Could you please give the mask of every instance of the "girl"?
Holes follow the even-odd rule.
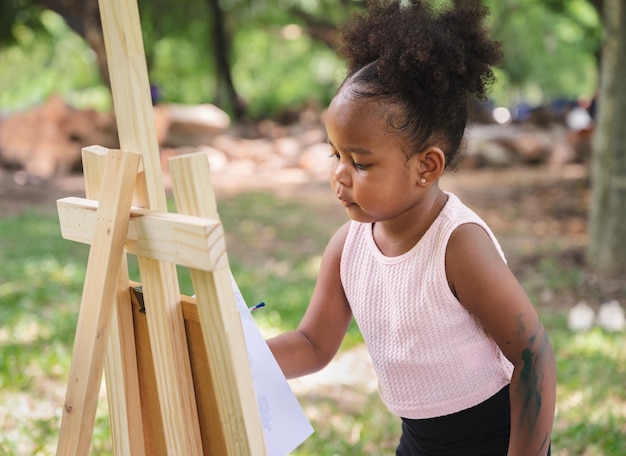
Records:
[[[424,2],[392,0],[369,3],[369,14],[355,17],[343,31],[348,73],[327,110],[326,127],[333,162],[330,175],[331,188],[351,219],[332,237],[324,253],[315,290],[307,310],[298,328],[267,341],[284,374],[290,378],[317,371],[326,365],[336,353],[353,316],[359,326],[377,372],[381,397],[390,410],[402,418],[402,433],[396,455],[549,455],[555,404],[555,363],[551,345],[530,301],[507,266],[499,245],[487,225],[454,195],[441,190],[438,184],[441,174],[457,162],[472,95],[483,99],[494,78],[491,68],[501,57],[499,44],[491,41],[482,23],[487,11],[474,1],[455,8],[437,13]]]

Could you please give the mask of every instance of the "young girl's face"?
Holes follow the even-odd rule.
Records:
[[[330,182],[333,190],[346,210],[351,219],[367,223],[391,220],[406,213],[415,207],[420,192],[419,179],[419,153],[408,159],[405,153],[406,141],[400,136],[390,134],[385,128],[384,109],[375,103],[355,99],[341,91],[332,101],[327,112],[326,128],[333,161],[330,172]]]

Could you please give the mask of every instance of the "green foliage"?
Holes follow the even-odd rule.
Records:
[[[60,16],[48,10],[44,10],[38,15],[42,28],[33,28],[20,23],[13,24],[14,43],[0,49],[0,115],[4,112],[24,109],[42,103],[52,94],[57,93],[76,106],[87,106],[105,109],[110,109],[110,95],[107,89],[101,85],[94,54],[80,37],[70,31]]]
[[[310,37],[303,35],[299,26],[293,24],[283,28],[274,27],[268,30],[251,29],[238,32],[234,45],[234,61],[233,72],[235,83],[244,99],[249,102],[249,114],[254,118],[263,117],[289,107],[300,107],[310,100],[316,100],[318,105],[324,106],[330,101],[343,73],[343,66],[333,51],[313,41]]]
[[[548,327],[557,356],[557,369],[559,380],[557,395],[558,412],[553,439],[553,448],[568,448],[568,454],[619,455],[626,453],[626,427],[624,423],[624,408],[626,404],[626,392],[623,387],[623,380],[626,376],[626,355],[623,349],[624,335],[607,333],[595,328],[589,332],[573,334],[563,329],[566,324],[562,320],[558,327]]]
[[[140,0],[139,7],[144,45],[151,83],[156,84],[161,90],[162,100],[180,103],[201,103],[213,101],[215,95],[215,72],[213,40],[210,34],[212,21],[206,1],[187,1],[184,8],[173,8],[169,2],[157,2]]]
[[[213,65],[211,59],[207,58],[206,48],[200,48],[188,39],[177,37],[164,37],[155,43],[153,51],[153,65],[150,76],[152,82],[161,88],[162,102],[193,103],[207,102],[213,99],[214,95]]]
[[[576,99],[581,96],[593,97],[597,86],[597,63],[595,55],[601,44],[601,24],[598,15],[586,0],[572,0],[562,3],[562,8],[550,7],[545,2],[533,1],[508,0],[500,1],[490,0],[485,2],[492,10],[490,21],[493,37],[503,42],[504,60],[499,73],[504,77],[499,86],[494,90],[501,104],[513,104],[522,99],[535,103],[548,101],[552,98],[565,97]]]
[[[16,40],[15,32],[21,28],[27,28],[33,30],[40,31],[43,29],[40,17],[40,8],[34,4],[33,0],[5,0],[0,3],[0,46],[15,44]]]
[[[343,73],[343,64],[327,46],[311,38],[307,31],[311,27],[341,23],[346,20],[350,12],[362,8],[363,1],[287,0],[244,1],[233,0],[220,3],[226,17],[225,27],[232,32],[231,67],[236,88],[248,104],[251,117],[267,117],[286,109],[297,109],[310,102],[325,107]],[[597,83],[597,64],[595,56],[601,43],[602,29],[598,15],[589,0],[560,0],[545,3],[535,0],[484,0],[493,11],[489,20],[495,37],[504,43],[505,59],[498,71],[499,81],[492,94],[498,104],[509,105],[523,99],[536,103],[559,97],[593,96]],[[67,28],[60,17],[26,0],[3,4],[6,12],[2,20],[10,24],[10,39],[0,39],[0,112],[20,109],[40,103],[56,91],[76,106],[109,109],[111,104],[107,89],[102,86],[93,53],[76,35]],[[172,8],[168,2],[140,2],[142,28],[151,81],[161,88],[164,101],[186,103],[213,102],[216,98],[216,85],[212,18],[206,2],[195,0],[186,3],[184,8]]]

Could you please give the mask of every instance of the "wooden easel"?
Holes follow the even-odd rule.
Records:
[[[89,452],[102,373],[105,369],[114,452],[118,455],[168,454],[173,455],[262,455],[266,453],[244,340],[230,275],[222,228],[218,218],[206,154],[193,154],[169,159],[170,175],[179,214],[168,213],[155,128],[136,0],[99,0],[121,150],[112,151],[95,145],[82,151],[87,199],[65,198],[57,203],[64,238],[91,244],[60,431],[57,455],[83,455]],[[189,266],[196,299],[180,296],[175,265]],[[142,284],[130,284],[124,251],[137,256]]]

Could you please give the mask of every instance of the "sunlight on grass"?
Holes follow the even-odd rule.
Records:
[[[553,436],[553,448],[566,448],[567,452],[556,451],[555,454],[614,455],[626,454],[626,392],[624,380],[626,376],[626,354],[623,348],[626,338],[624,334],[608,333],[596,328],[588,332],[576,333],[569,332],[563,328],[552,329],[551,334],[557,357],[558,380],[557,397],[557,414]]]
[[[303,396],[299,398],[315,430],[315,434],[298,448],[293,454],[299,456],[328,456],[393,454],[399,440],[400,432],[400,420],[392,415],[385,407],[377,394],[367,394],[346,390],[342,394],[351,393],[359,395],[358,404],[346,404],[335,397]]]
[[[61,239],[57,216],[29,212],[15,217],[0,219],[0,404],[0,454],[10,456],[55,454],[56,445],[88,252],[88,248]],[[254,315],[265,336],[297,327],[313,289],[321,254],[329,237],[344,220],[340,217],[311,217],[313,208],[265,193],[239,195],[220,202],[220,212],[228,235],[227,242],[232,271],[249,305],[265,300],[268,306]],[[553,436],[553,454],[561,456],[578,455],[626,455],[626,335],[609,333],[596,329],[580,334],[566,330],[566,312],[541,304],[539,311],[556,351],[558,374],[558,409]],[[316,431],[294,454],[300,456],[362,454],[392,454],[399,438],[400,422],[387,411],[376,393],[357,391],[344,385],[316,394],[301,394],[299,398]],[[556,292],[577,286],[580,272],[574,267],[565,270],[557,261],[545,260],[540,267],[541,280],[535,278],[528,285],[530,294],[537,294],[546,289]],[[98,408],[91,455],[111,454],[110,431],[105,400],[102,396]],[[342,347],[344,351],[363,342],[354,323]],[[188,275],[179,269],[181,290],[188,294],[192,291]],[[129,262],[132,279],[138,280],[137,266],[131,257]]]

